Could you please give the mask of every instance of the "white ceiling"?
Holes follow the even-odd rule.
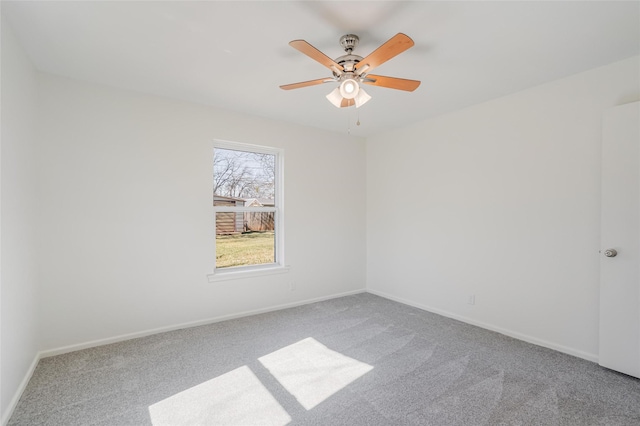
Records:
[[[640,54],[640,2],[585,1],[547,2],[438,2],[360,1],[346,2],[274,1],[240,2],[203,1],[73,2],[2,2],[2,11],[36,67],[41,71],[132,90],[211,105],[241,112],[335,131],[367,136],[491,99],[549,81]],[[360,36],[360,44],[353,53],[365,56],[399,31],[414,39],[415,46],[374,70],[376,74],[420,80],[423,84],[413,93],[377,87],[366,87],[373,99],[361,108],[337,109],[323,97],[333,89],[333,83],[289,91],[280,90],[279,85],[331,76],[329,70],[287,45],[290,40],[304,39],[332,58],[345,54],[338,42],[342,34],[354,33]],[[354,126],[359,114],[360,126]]]

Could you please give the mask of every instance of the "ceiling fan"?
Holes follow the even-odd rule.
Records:
[[[333,60],[304,40],[293,40],[288,44],[331,70],[334,76],[328,78],[324,78],[279,86],[281,89],[288,90],[317,85],[330,82],[338,82],[339,86],[327,95],[327,99],[337,107],[349,107],[354,105],[358,108],[372,98],[360,87],[360,83],[376,86],[408,91],[413,91],[420,85],[420,81],[369,74],[368,73],[385,62],[408,49],[414,45],[413,39],[402,33],[398,33],[364,58],[360,56],[352,54],[353,49],[359,44],[359,36],[352,34],[343,35],[340,39],[340,44],[347,54]]]

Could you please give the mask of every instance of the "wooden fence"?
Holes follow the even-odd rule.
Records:
[[[274,231],[274,212],[244,212],[244,226],[246,231]]]
[[[239,233],[243,231],[243,213],[225,212],[218,212],[216,215],[216,234],[220,235],[229,234]]]
[[[226,235],[254,231],[274,231],[274,212],[246,212],[242,213],[224,212],[218,212],[216,215],[216,234],[221,235]]]

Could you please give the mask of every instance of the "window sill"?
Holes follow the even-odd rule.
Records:
[[[250,278],[278,274],[288,273],[290,270],[290,266],[270,266],[258,268],[238,270],[232,271],[228,270],[217,272],[207,275],[208,281],[210,283],[228,280]]]

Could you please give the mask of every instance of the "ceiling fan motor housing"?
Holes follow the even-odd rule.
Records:
[[[340,57],[335,60],[335,62],[342,66],[345,72],[355,72],[355,65],[361,61],[363,57],[356,55],[351,54],[347,54]]]

